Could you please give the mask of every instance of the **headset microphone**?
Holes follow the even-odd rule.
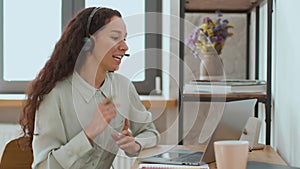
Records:
[[[129,54],[125,54],[123,55],[129,57],[131,55]]]

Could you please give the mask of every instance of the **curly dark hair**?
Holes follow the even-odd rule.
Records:
[[[35,114],[44,98],[55,86],[57,82],[62,80],[72,74],[74,70],[80,68],[83,63],[85,59],[85,54],[82,55],[81,50],[84,44],[84,38],[90,35],[86,35],[87,25],[88,19],[91,13],[95,7],[87,8],[82,10],[73,18],[70,21],[65,28],[60,39],[56,44],[53,52],[50,58],[34,80],[30,83],[26,91],[27,98],[24,104],[19,118],[19,122],[22,127],[25,136],[29,136],[29,143],[23,145],[32,148],[32,141],[34,133],[34,128]],[[91,21],[89,30],[87,31],[91,34],[94,34],[98,30],[108,23],[113,16],[117,16],[121,18],[121,14],[117,10],[113,10],[108,8],[99,8],[93,16]]]

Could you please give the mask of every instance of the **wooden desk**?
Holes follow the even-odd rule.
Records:
[[[285,161],[274,151],[274,149],[267,145],[263,150],[254,150],[251,152],[249,152],[248,160],[251,161],[255,161],[269,163],[283,165],[287,165]],[[171,147],[167,145],[160,145],[154,148],[143,150],[140,155],[140,157],[146,156],[155,153],[153,154],[157,154],[159,152],[163,152],[166,150],[170,149]],[[186,149],[199,150],[204,150],[205,147],[203,146],[175,146],[178,147]],[[137,160],[132,167],[132,169],[138,169],[138,160]],[[210,163],[209,165],[210,169],[216,169],[215,163]]]

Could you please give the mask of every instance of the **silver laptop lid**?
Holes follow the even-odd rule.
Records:
[[[212,117],[208,116],[203,127],[199,139],[199,143],[203,143],[208,136],[208,143],[206,149],[202,158],[201,162],[208,163],[215,161],[214,150],[213,145],[214,141],[221,140],[238,140],[240,137],[244,127],[246,125],[247,121],[254,113],[254,107],[258,99],[247,99],[249,100],[234,101],[230,102],[226,102],[223,113],[213,112],[209,112],[216,116],[222,116],[220,117]],[[209,134],[207,134],[206,130],[211,131],[211,127],[215,130]],[[210,119],[221,119],[218,121],[214,121]]]

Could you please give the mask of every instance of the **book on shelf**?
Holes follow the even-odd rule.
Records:
[[[261,93],[266,92],[266,82],[262,80],[247,80],[245,79],[241,80],[231,79],[229,80],[210,81],[204,80],[193,80],[188,83],[184,85],[184,89],[183,93]]]
[[[209,169],[209,168],[208,164],[206,164],[199,166],[195,166],[179,165],[175,165],[161,164],[157,164],[145,163],[141,163],[140,165],[139,163],[138,169]]]

